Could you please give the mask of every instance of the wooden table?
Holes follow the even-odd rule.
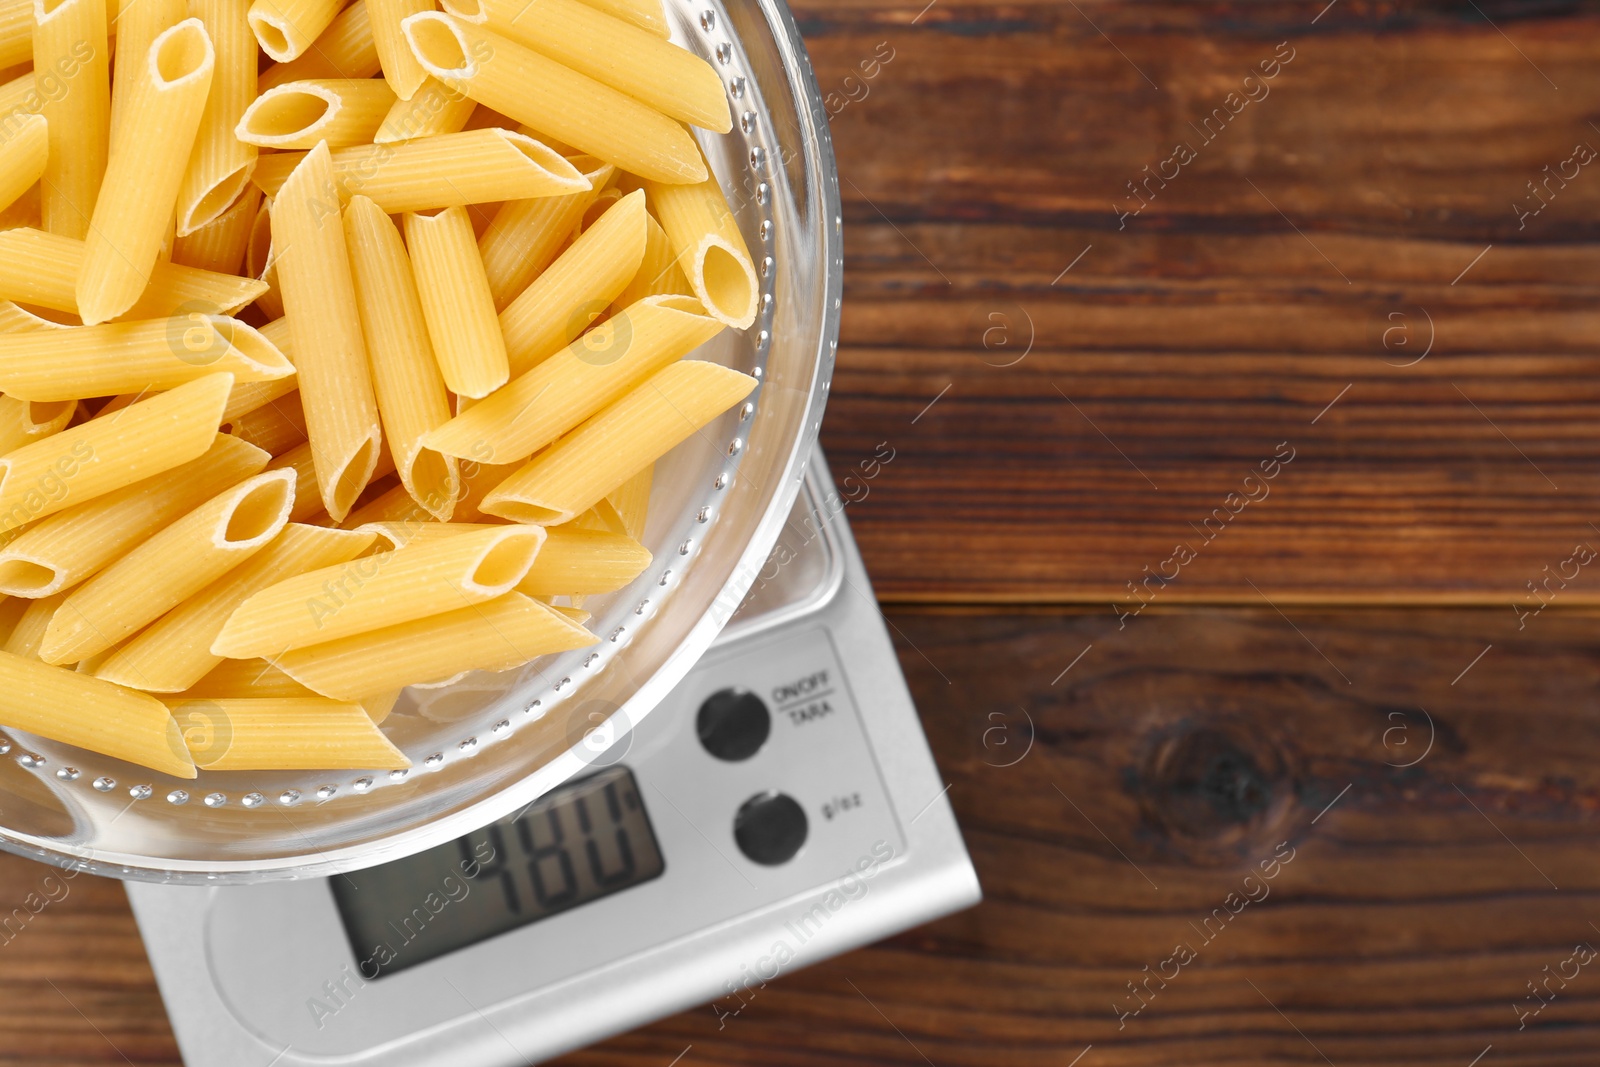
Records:
[[[774,982],[724,1023],[695,1010],[562,1060],[573,1065],[959,1065],[1592,1063],[1600,1034],[1600,853],[1600,567],[1586,565],[1600,546],[1599,174],[1574,160],[1575,145],[1600,146],[1600,5],[1592,3],[1112,2],[805,0],[795,5],[832,107],[846,203],[848,263],[843,345],[824,437],[837,479],[858,471],[884,441],[895,453],[849,509],[987,895],[979,908]],[[33,1064],[176,1063],[175,1048],[119,886],[83,879],[0,950],[0,1061]],[[0,860],[0,913],[40,886],[44,868]]]

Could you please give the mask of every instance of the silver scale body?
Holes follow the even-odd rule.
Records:
[[[632,770],[666,862],[661,876],[393,974],[362,983],[326,879],[227,887],[125,886],[187,1067],[294,1067],[304,1065],[507,1067],[545,1059],[699,1004],[716,1001],[719,1013],[739,1007],[730,992],[877,940],[978,902],[979,885],[820,451],[762,583],[685,681],[635,729],[618,764]],[[745,799],[770,789],[787,793],[802,804],[809,824],[806,842],[794,859],[770,868],[747,860],[734,843],[733,816]],[[729,686],[760,694],[772,710],[772,733],[759,752],[742,762],[719,761],[702,748],[694,724],[705,697]],[[831,714],[798,721],[774,704],[773,691],[826,670]],[[847,880],[845,876],[888,849],[893,858]],[[859,795],[860,805],[838,811],[835,798]],[[331,1016],[311,1009],[313,997],[337,1009]]]

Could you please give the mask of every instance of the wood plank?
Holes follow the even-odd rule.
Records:
[[[849,226],[842,349],[823,437],[839,479],[887,444],[897,455],[849,511],[881,596],[893,601],[1112,602],[1164,562],[1282,440],[1299,458],[1259,508],[1245,512],[1159,592],[1163,602],[1243,602],[1265,594],[1288,602],[1465,602],[1506,606],[1589,535],[1600,412],[1593,339],[1600,334],[1599,178],[1552,183],[1549,205],[1520,225],[1511,202],[1583,140],[1600,145],[1586,108],[1600,74],[1584,57],[1600,26],[1594,4],[1523,8],[1364,12],[1338,4],[1313,28],[1309,6],[1272,3],[1201,11],[1188,5],[935,4],[914,27],[904,5],[815,1],[798,6],[824,90],[836,93],[834,127]],[[1249,105],[1133,218],[1126,184],[1157,159],[1283,39],[1296,51],[1261,101]],[[1600,603],[1600,581],[1572,581],[1560,594],[1572,602]]]

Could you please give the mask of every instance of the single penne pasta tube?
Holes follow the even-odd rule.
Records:
[[[638,272],[647,244],[647,217],[644,195],[637,191],[621,199],[571,245],[504,309],[499,318],[511,375],[521,375],[589,329],[593,320],[603,314]]]
[[[0,335],[0,391],[17,398],[43,401],[77,399],[149,390],[165,390],[219,371],[231,373],[236,381],[265,381],[293,376],[295,367],[253,328],[239,320],[195,312],[185,317],[78,327],[55,331]]]
[[[648,31],[657,37],[670,38],[670,29],[661,0],[584,0],[591,6],[605,13]]]
[[[479,250],[497,310],[502,310],[553,262],[586,209],[616,173],[612,165],[588,156],[578,156],[569,160],[591,184],[590,189],[564,196],[506,201],[497,211],[488,229],[479,239]]]
[[[414,544],[420,544],[470,533],[505,528],[503,524],[482,524],[402,520],[376,521],[356,527],[356,531],[373,533],[377,539],[377,548],[382,551],[392,551]]]
[[[528,571],[545,539],[539,527],[511,525],[412,543],[406,547],[289,577],[248,597],[230,616],[211,646],[212,653],[229,658],[277,657],[282,653],[490,601],[512,590]]]
[[[653,217],[647,216],[645,250],[638,270],[612,303],[612,313],[628,306],[647,296],[671,294],[694,295],[693,289],[678,262],[676,253],[662,228]]]
[[[373,37],[384,78],[402,101],[410,101],[428,77],[407,45],[401,26],[402,20],[410,15],[434,9],[433,0],[368,0]]]
[[[308,149],[325,140],[331,148],[369,144],[397,99],[389,85],[379,79],[323,79],[290,82],[268,90],[255,99],[240,118],[233,134],[241,141],[261,147],[280,149]]]
[[[221,220],[225,212],[235,210],[257,159],[257,147],[237,139],[232,132],[257,92],[257,48],[247,17],[250,0],[192,0],[189,11],[203,22],[216,54],[211,88],[178,191],[175,218],[178,238],[191,236]]]
[[[125,57],[134,57],[134,62],[113,63],[110,122],[113,139],[117,128],[126,121],[128,107],[134,96],[133,81],[143,73],[144,64],[136,58],[146,55],[150,46],[160,34],[184,19],[187,15],[185,0],[143,0],[124,4],[108,0],[108,30],[115,38],[115,52]]]
[[[470,670],[502,671],[517,667],[541,655],[585,647],[598,641],[593,635],[537,601],[513,591],[488,602],[284,653],[276,662],[281,669],[315,691],[335,699],[353,700],[388,687],[434,682]]]
[[[351,561],[376,540],[376,534],[290,524],[265,548],[248,561],[194,594],[123,644],[96,668],[96,676],[114,683],[153,692],[175,693],[190,689],[224,660],[210,650],[231,614],[251,596],[276,583],[313,570]]]
[[[47,120],[41,115],[29,115],[23,118],[16,133],[0,144],[0,209],[9,207],[38,182],[44,173],[48,156],[48,139]]]
[[[123,60],[141,64],[142,70],[132,79],[130,103],[112,141],[105,181],[95,206],[76,288],[78,311],[87,326],[105,322],[128,311],[144,292],[172,220],[178,192],[211,83],[215,55],[202,22],[189,18],[158,35],[144,56],[128,56]]]
[[[85,262],[85,242],[26,226],[0,232],[0,298],[61,312],[77,313],[76,283]],[[266,287],[259,281],[171,263],[156,263],[150,272],[148,286],[129,312],[132,317],[152,319],[197,309],[217,314],[233,314],[258,298]]]
[[[576,0],[443,0],[443,9],[465,22],[477,23],[643,103],[670,118],[721,133],[731,131],[732,119],[726,90],[713,67],[701,57],[654,34]]]
[[[506,349],[467,210],[457,206],[431,215],[411,213],[404,216],[405,236],[433,351],[447,387],[458,395],[481,399],[505,383],[509,376]]]
[[[283,530],[292,501],[294,475],[287,471],[271,471],[251,477],[191,511],[73,590],[52,618],[39,651],[47,663],[73,663],[98,654],[118,644],[261,551]]]
[[[613,592],[631,583],[651,562],[651,553],[635,539],[614,533],[547,527],[547,539],[530,569],[516,587],[519,592],[529,596],[587,595]]]
[[[33,64],[35,71],[53,71],[61,74],[57,92],[43,94],[38,109],[48,121],[48,157],[42,181],[42,228],[61,235],[82,239],[87,236],[109,155],[110,87],[106,0],[34,0]]]
[[[232,380],[230,373],[216,373],[148,398],[119,411],[84,422],[0,456],[0,531],[13,529],[182,464],[203,454],[213,443]]]
[[[308,50],[339,14],[343,6],[342,0],[253,0],[247,12],[248,23],[263,51],[276,62],[286,63],[294,60]]]
[[[314,463],[309,442],[305,442],[273,458],[268,465],[268,469],[286,469],[294,471],[296,478],[296,492],[295,501],[290,513],[290,522],[304,522],[324,512],[318,490]]]
[[[5,0],[0,5],[0,70],[31,62],[32,58],[33,10],[31,0]]]
[[[70,670],[45,665],[31,658],[0,652],[0,724],[126,761],[183,779],[197,776],[178,727],[165,705],[153,698]]]
[[[39,649],[51,618],[69,593],[63,592],[52,596],[33,600],[13,627],[4,645],[4,652],[37,660]]]
[[[320,78],[366,78],[378,73],[380,65],[365,0],[358,0],[341,12],[308,50],[297,59],[289,63],[276,63],[260,74],[257,85],[259,93],[290,81]]]
[[[377,145],[459,132],[464,128],[477,107],[475,101],[431,78],[426,78],[410,97],[397,100],[383,120],[373,138]]]
[[[678,261],[694,293],[713,316],[739,330],[753,324],[759,307],[759,285],[747,245],[715,175],[696,185],[645,183],[652,207],[677,256]]]
[[[631,538],[642,541],[653,480],[654,466],[650,465],[643,468],[606,497],[601,506],[610,510],[615,516],[622,530]]]
[[[308,444],[308,431],[299,394],[298,390],[244,414],[224,425],[224,431],[259,448],[275,457],[286,453],[302,444]]]
[[[0,396],[0,455],[32,442],[51,436],[65,429],[76,411],[77,405],[71,401],[38,402],[21,400],[13,397]]]
[[[270,458],[265,452],[233,437],[218,434],[211,449],[197,459],[39,521],[0,549],[0,589],[13,596],[46,597],[77,586],[178,518],[232,486],[262,471]]]
[[[214,219],[175,239],[171,263],[237,277],[243,270],[247,248],[261,200],[261,192],[247,181],[235,202]],[[238,279],[264,291],[266,283],[251,279]]]
[[[193,738],[189,752],[198,768],[214,771],[371,769],[404,769],[411,762],[386,738],[362,704],[314,697],[244,697],[188,698],[169,700],[171,717],[186,739]]]
[[[328,148],[321,144],[304,158],[274,201],[271,221],[273,242],[278,252],[278,278],[290,327],[304,410],[324,507],[333,519],[343,519],[370,478],[380,456],[381,433],[344,234],[335,205],[324,201],[334,178]]]
[[[429,337],[429,329],[406,248],[393,221],[368,198],[354,196],[343,218],[364,335],[368,346],[373,385],[390,454],[404,489],[441,522],[450,519],[460,487],[458,461],[424,446],[422,437],[450,419],[449,397]]]
[[[658,181],[699,182],[706,177],[706,168],[692,137],[682,125],[623,93],[491,31],[439,12],[425,12],[407,17],[402,24],[413,53],[430,76],[454,86],[486,106],[617,167]]]
[[[209,672],[192,686],[179,695],[186,698],[207,697],[242,697],[315,696],[313,692],[263,659],[232,660],[223,659]]]
[[[746,396],[758,383],[757,379],[717,364],[687,360],[668,365],[590,421],[556,442],[487,496],[481,510],[513,521],[552,524],[564,523],[596,504],[641,467],[654,462]]]
[[[560,154],[529,137],[497,128],[420,138],[402,143],[349,147],[332,152],[331,164],[339,196],[346,200],[355,193],[366,196],[389,214],[566,194],[585,189],[586,179]],[[276,196],[287,174],[297,166],[301,157],[283,153],[262,158],[252,178],[268,196]]]
[[[502,464],[525,458],[570,430],[672,362],[680,359],[722,330],[723,325],[708,317],[691,297],[649,297],[595,327],[482,402],[476,404],[425,437],[425,443],[445,454]]]

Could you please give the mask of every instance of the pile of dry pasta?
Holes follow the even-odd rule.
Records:
[[[742,400],[756,379],[688,355],[723,329],[753,324],[759,292],[749,251],[688,124],[728,133],[729,101],[713,67],[670,41],[661,0],[439,0],[215,0],[0,0],[0,593],[0,724],[186,778],[204,770],[399,768],[408,762],[378,727],[404,686],[443,683],[469,670],[499,671],[592,643],[581,598],[622,589],[650,563],[641,536],[655,462]]]

